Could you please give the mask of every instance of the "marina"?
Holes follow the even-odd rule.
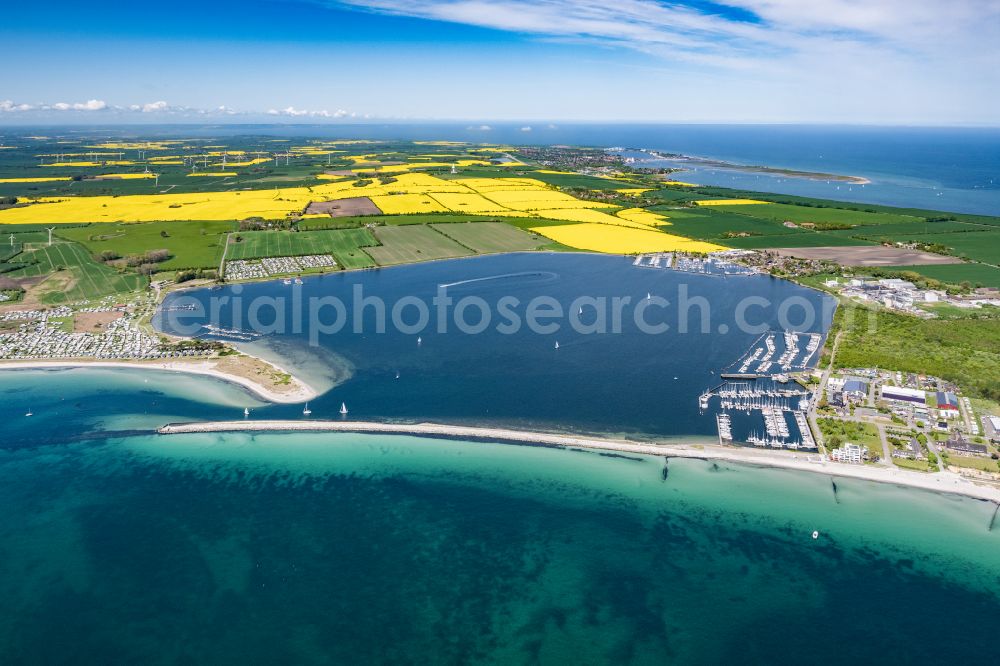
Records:
[[[227,328],[211,324],[204,324],[203,328],[207,331],[207,335],[211,335],[213,338],[235,341],[248,342],[257,340],[263,337],[261,334],[250,331],[246,331],[241,329]]]
[[[757,274],[756,269],[729,261],[727,257],[734,257],[733,250],[706,256],[700,255],[696,256],[679,253],[655,253],[638,255],[632,263],[636,267],[666,270],[672,270],[680,272],[719,277],[730,276],[748,276]]]
[[[717,400],[716,424],[720,442],[766,448],[814,451],[818,448],[809,427],[807,415],[813,395],[787,373],[807,369],[822,341],[822,335],[815,333],[780,332],[768,331],[758,337],[743,356],[728,367],[738,371],[719,373],[723,382],[703,392],[698,398],[699,410],[703,414],[713,409],[713,402]],[[771,374],[775,368],[780,372]]]

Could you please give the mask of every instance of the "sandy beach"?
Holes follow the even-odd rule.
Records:
[[[272,372],[290,376],[287,382],[280,385],[249,373],[241,373],[233,367],[227,366],[226,361],[240,357],[224,357],[220,359],[202,359],[159,361],[112,361],[68,360],[34,361],[0,361],[0,371],[39,369],[104,368],[173,372],[210,377],[243,387],[257,397],[276,404],[295,404],[314,399],[318,394],[301,380],[279,367],[256,358],[247,356],[256,364],[265,364]]]
[[[959,495],[1000,503],[1000,487],[976,484],[952,474],[930,474],[894,468],[836,463],[824,460],[818,454],[788,453],[720,446],[667,443],[640,443],[623,440],[540,433],[505,429],[431,424],[400,424],[354,421],[252,421],[237,421],[169,424],[159,429],[160,434],[231,432],[342,432],[392,434],[456,438],[553,446],[645,455],[726,461],[866,480]]]

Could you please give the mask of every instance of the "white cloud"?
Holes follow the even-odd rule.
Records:
[[[332,111],[324,110],[304,110],[289,106],[283,109],[270,109],[266,111],[238,111],[226,105],[204,108],[172,105],[163,100],[139,104],[113,105],[100,100],[90,100],[86,102],[76,103],[61,102],[32,104],[20,103],[10,100],[0,100],[0,113],[34,112],[43,115],[55,113],[66,114],[102,111],[115,116],[138,114],[167,114],[181,118],[185,117],[254,116],[266,115],[296,118],[338,119],[356,117],[356,113],[341,109]]]
[[[520,130],[522,132],[530,132],[534,129],[530,126],[523,126],[525,127],[521,127]]]
[[[82,103],[73,103],[59,102],[47,107],[57,111],[100,111],[108,108],[107,103],[101,100],[92,99]]]
[[[913,122],[921,117],[932,122],[996,122],[994,110],[1000,101],[1000,72],[996,43],[1000,43],[1000,0],[713,0],[371,0],[312,0],[329,5],[505,31],[544,41],[585,47],[588,60],[600,62],[604,51],[632,51],[646,57],[625,63],[632,71],[644,71],[640,85],[667,85],[680,93],[652,117],[692,120],[808,120],[816,122]],[[535,95],[537,112],[528,110],[533,102],[525,102],[520,117],[535,115],[594,118],[623,112],[594,103],[583,109],[547,95],[544,87]]]
[[[23,103],[18,104],[10,100],[0,100],[0,112],[21,112],[30,111],[36,108],[32,105]]]
[[[283,109],[278,109],[272,108],[264,112],[268,115],[276,116],[299,117],[310,117],[317,118],[338,119],[350,116],[354,118],[355,114],[342,109],[331,112],[327,110],[313,110],[297,109],[293,106],[289,106]]]
[[[492,126],[483,124],[478,126],[471,126],[466,129],[473,131],[481,131],[486,132],[492,130]]]
[[[745,68],[757,61],[827,51],[833,46],[849,47],[875,53],[895,52],[899,55],[940,55],[949,48],[973,55],[984,46],[995,55],[995,41],[1000,38],[1000,0],[854,0],[716,0],[716,8],[705,9],[704,3],[663,2],[654,0],[422,0],[318,0],[372,11],[497,29],[547,38],[581,40],[637,50],[676,60]],[[726,16],[725,5],[741,11]]]

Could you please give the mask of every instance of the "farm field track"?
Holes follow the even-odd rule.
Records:
[[[533,250],[550,242],[536,234],[528,233],[504,223],[496,222],[476,222],[468,223],[434,224],[432,228],[459,243],[479,253],[494,253]]]
[[[380,246],[368,248],[367,251],[380,266],[472,255],[472,251],[426,225],[382,226],[375,230],[375,236],[382,243]]]

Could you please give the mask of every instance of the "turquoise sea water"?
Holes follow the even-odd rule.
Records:
[[[631,663],[956,663],[987,663],[994,644],[989,622],[1000,615],[1000,529],[989,530],[993,505],[856,481],[828,477],[697,461],[626,458],[534,447],[382,436],[298,434],[294,435],[142,435],[10,448],[0,451],[0,500],[6,511],[0,527],[0,651],[6,663]]]
[[[9,371],[0,375],[0,663],[623,664],[988,662],[995,642],[988,627],[1000,613],[1000,530],[992,504],[853,480],[708,462],[399,436],[304,434],[158,436],[149,431],[167,421],[233,419],[248,405],[256,418],[302,418],[301,406],[269,407],[222,381],[151,371],[94,369]],[[294,335],[268,340],[268,349],[301,366],[314,379],[340,383],[314,405],[318,416],[329,416],[345,395],[360,418],[416,419],[424,411],[439,420],[545,426],[680,436],[710,433],[712,418],[697,416],[697,392],[754,340],[753,334],[646,336],[629,329],[619,337],[563,339],[558,358],[546,335],[426,335],[419,348],[410,335],[334,336],[315,349]],[[583,294],[668,294],[682,277],[692,292],[713,298],[712,326],[729,321],[740,294],[819,299],[817,294],[767,278],[736,280],[643,271],[610,257],[520,255],[418,266],[308,280],[302,291],[331,296],[359,281],[382,295],[427,294],[440,282],[515,274],[520,278],[473,282],[464,287],[481,296],[549,294],[561,303]],[[246,287],[243,294],[274,295],[290,287],[265,283]]]

